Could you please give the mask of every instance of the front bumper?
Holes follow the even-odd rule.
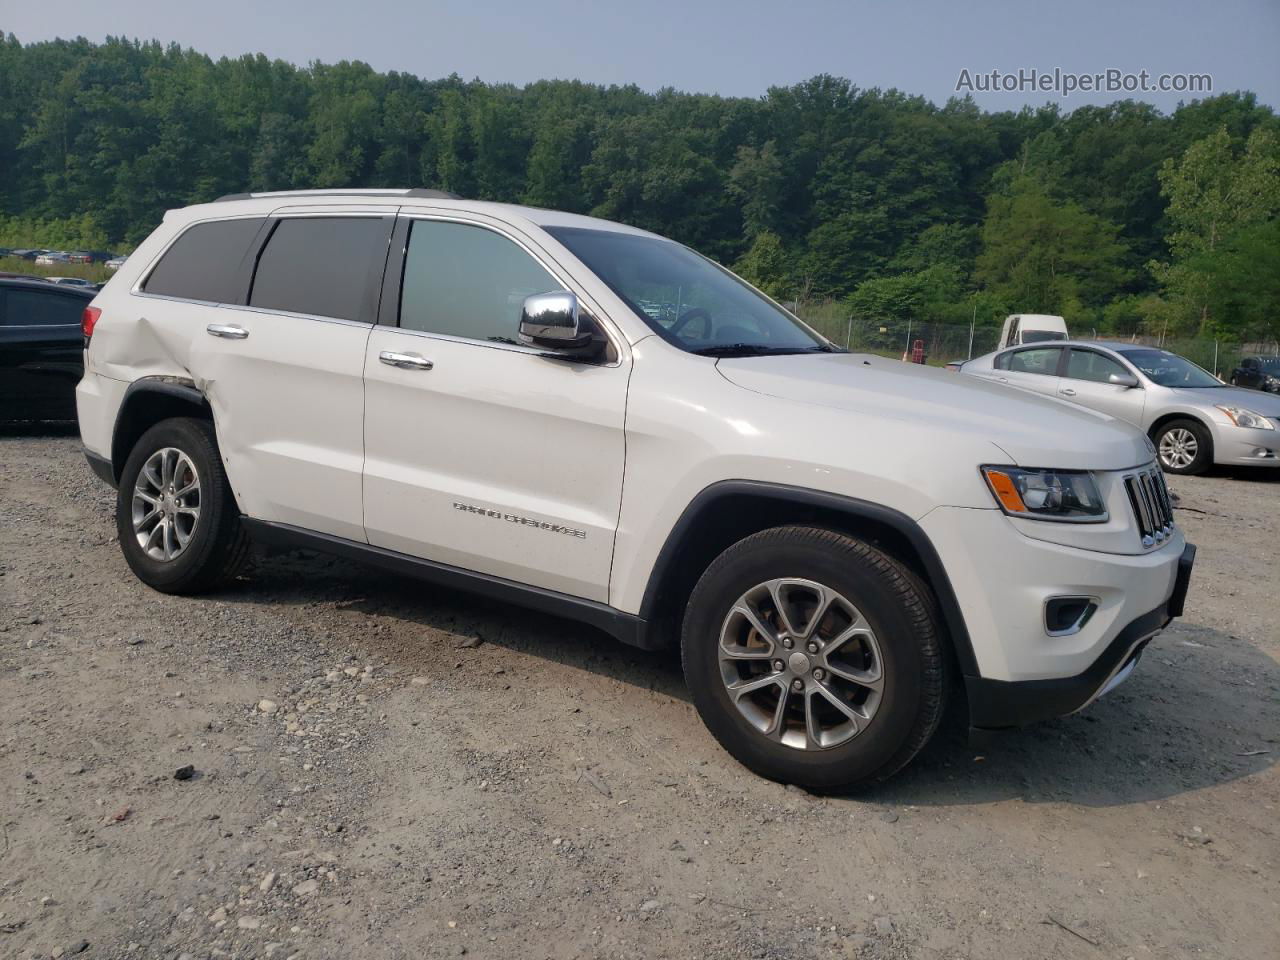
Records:
[[[1280,429],[1266,430],[1214,423],[1214,462],[1219,465],[1266,466],[1280,466]],[[1279,426],[1280,421],[1273,421]]]
[[[1078,711],[1117,685],[1132,671],[1149,640],[1174,618],[1182,615],[1196,551],[1195,545],[1186,544],[1179,558],[1173,591],[1165,602],[1128,623],[1115,637],[1088,669],[1074,676],[1037,680],[1006,681],[972,677],[965,678],[972,727],[987,729],[1020,726]]]

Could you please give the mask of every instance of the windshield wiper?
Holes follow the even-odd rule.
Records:
[[[695,355],[717,357],[742,357],[772,355],[785,355],[821,352],[826,352],[822,346],[808,347],[778,347],[755,343],[732,343],[728,344],[713,345],[692,350]]]

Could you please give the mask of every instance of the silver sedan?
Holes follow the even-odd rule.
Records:
[[[1060,341],[1049,344],[1022,345],[976,358],[953,367],[964,373],[1072,402],[1135,424],[1152,438],[1162,467],[1169,473],[1198,474],[1213,464],[1280,466],[1280,397],[1232,387],[1185,358],[1161,349],[1133,344],[1077,341]]]

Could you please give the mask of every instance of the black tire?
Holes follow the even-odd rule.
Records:
[[[818,792],[843,792],[867,782],[884,780],[900,770],[927,744],[937,728],[946,706],[948,671],[936,606],[929,589],[898,560],[863,541],[824,529],[790,526],[761,531],[731,546],[708,567],[694,589],[685,613],[681,642],[685,676],[700,717],[723,747],[741,763],[763,777]],[[721,629],[736,601],[756,585],[780,578],[804,578],[840,593],[860,611],[875,633],[885,683],[878,706],[866,727],[843,743],[819,749],[790,746],[770,738],[745,718],[732,701],[721,673],[719,650]]]
[[[1197,420],[1186,418],[1181,418],[1162,424],[1152,437],[1157,451],[1157,458],[1162,469],[1167,473],[1181,475],[1201,475],[1213,465],[1212,438],[1207,428]],[[1178,430],[1185,430],[1195,438],[1196,450],[1194,458],[1186,465],[1178,465],[1166,459],[1166,452],[1161,448],[1167,436]]]
[[[249,552],[249,539],[241,524],[239,512],[219,454],[213,424],[206,419],[176,418],[157,423],[140,438],[126,461],[118,484],[116,515],[118,535],[124,557],[136,576],[149,586],[163,593],[192,594],[209,591],[231,580],[243,566]],[[189,457],[199,478],[199,512],[184,550],[168,560],[150,557],[134,533],[133,522],[134,490],[144,465],[152,455],[166,448],[174,448]]]

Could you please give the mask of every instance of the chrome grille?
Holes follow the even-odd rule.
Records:
[[[1157,466],[1138,473],[1126,476],[1124,480],[1126,491],[1137,522],[1144,547],[1150,548],[1162,543],[1173,533],[1173,508],[1162,471]]]

